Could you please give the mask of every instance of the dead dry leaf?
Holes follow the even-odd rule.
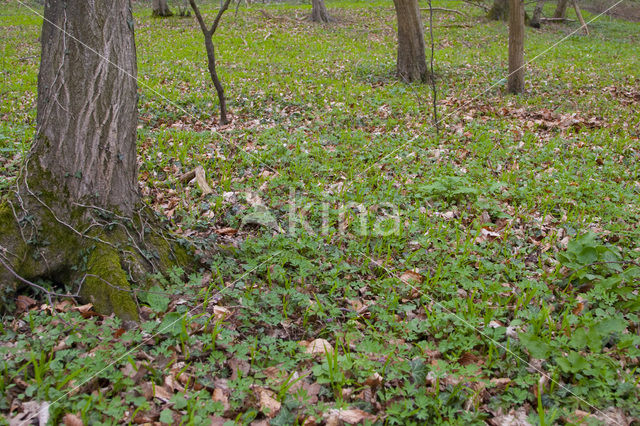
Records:
[[[68,413],[63,417],[62,422],[65,426],[83,426],[83,422],[81,418],[74,414]]]
[[[15,426],[27,424],[32,424],[36,421],[39,426],[45,426],[48,422],[50,416],[49,409],[50,403],[46,401],[41,402],[37,401],[30,401],[22,403],[21,412],[9,420],[9,426]]]
[[[215,233],[219,235],[235,235],[238,231],[237,229],[229,227],[227,227],[223,228],[214,230]]]
[[[336,419],[343,422],[347,424],[357,424],[362,422],[365,420],[374,421],[377,417],[360,409],[330,409],[324,416],[327,420],[327,424],[329,424],[329,421],[335,421]]]
[[[423,276],[420,274],[416,272],[411,270],[406,270],[400,277],[401,281],[402,281],[407,284],[412,283],[416,283],[420,284],[423,280]]]
[[[512,410],[506,414],[497,415],[487,421],[492,425],[495,426],[532,426],[528,420],[526,411],[524,407],[522,407],[517,410]]]
[[[19,313],[24,312],[28,310],[33,306],[37,305],[37,301],[27,296],[21,295],[19,295],[16,300],[16,305],[18,314]]]
[[[271,418],[275,416],[279,412],[281,407],[281,403],[277,401],[275,393],[271,391],[261,387],[256,387],[255,390],[259,400],[260,411],[266,415]]]
[[[310,342],[303,341],[299,343],[305,348],[305,353],[315,355],[323,355],[333,352],[333,348],[331,344],[325,339],[318,338]]]

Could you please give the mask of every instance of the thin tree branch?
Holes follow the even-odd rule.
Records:
[[[222,7],[220,8],[212,26],[210,32],[213,35],[217,29],[218,26],[220,22],[222,16],[227,9],[231,1],[232,0],[226,0]],[[192,1],[194,0],[189,0]]]
[[[189,0],[189,2],[192,8],[203,33],[207,36],[209,35],[207,27],[201,14],[199,9],[196,4],[194,0]]]

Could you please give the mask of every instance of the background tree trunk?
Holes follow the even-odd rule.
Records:
[[[168,5],[167,0],[153,0],[152,7],[152,16],[167,17],[172,16],[173,14],[169,8]]]
[[[191,6],[202,31],[205,40],[205,47],[207,54],[209,73],[217,93],[220,105],[220,124],[225,125],[229,123],[227,116],[226,99],[223,87],[217,74],[216,67],[215,49],[213,43],[212,38],[217,29],[223,14],[227,10],[231,0],[225,0],[218,12],[211,27],[207,28],[201,13],[194,0],[188,0]]]
[[[566,16],[566,11],[568,4],[568,0],[558,0],[557,6],[553,17],[556,18],[565,18]]]
[[[531,19],[530,23],[531,27],[538,28],[540,28],[541,23],[542,11],[544,6],[545,0],[538,0]]]
[[[424,82],[428,81],[429,77],[425,54],[425,45],[423,33],[423,27],[419,8],[417,0],[394,0],[395,9],[397,14],[398,32],[397,75],[400,79],[406,82],[412,82],[417,81]]]
[[[506,21],[509,16],[509,0],[494,0],[493,5],[487,13],[487,18],[491,20],[497,20]]]
[[[108,209],[115,209],[124,215],[130,215],[140,200],[137,187],[136,133],[137,119],[137,70],[132,16],[128,0],[114,0],[107,6],[100,2],[50,0],[46,4],[42,35],[42,54],[38,80],[37,125],[36,137],[29,157],[29,173],[27,182],[32,189],[54,191],[66,200],[89,203]],[[65,34],[56,27],[64,29],[69,35]]]
[[[507,87],[508,92],[516,94],[524,92],[524,0],[510,0],[510,8],[511,10],[509,22],[509,73]]]
[[[494,0],[493,4],[486,16],[488,20],[506,21],[509,19],[510,13],[510,0]],[[533,26],[528,15],[525,10],[525,24]]]
[[[571,0],[574,7],[575,12],[582,27],[585,32],[586,35],[589,35],[589,30],[587,25],[583,17],[577,0]]]
[[[331,19],[328,13],[325,5],[324,0],[312,0],[312,7],[311,20],[314,22],[323,23],[327,23],[331,21]]]
[[[190,6],[188,0],[183,0],[182,5],[183,6],[178,6],[179,14],[179,16],[183,17],[187,17],[191,15],[189,10]]]

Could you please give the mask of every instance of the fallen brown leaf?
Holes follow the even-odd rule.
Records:
[[[266,415],[271,418],[275,416],[279,412],[282,404],[278,401],[277,402],[275,393],[271,391],[261,387],[256,387],[255,391],[257,394],[259,401],[260,411]]]
[[[62,421],[65,426],[83,426],[83,422],[81,418],[74,414],[68,413],[63,417]]]

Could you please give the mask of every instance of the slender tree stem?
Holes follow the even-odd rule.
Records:
[[[227,10],[231,0],[225,0],[215,18],[211,28],[207,28],[201,13],[194,0],[188,0],[191,6],[204,36],[208,62],[208,69],[218,97],[220,105],[220,123],[223,125],[228,124],[229,121],[227,117],[226,100],[223,87],[217,74],[216,67],[215,50],[212,39],[219,25],[223,14]]]
[[[430,43],[431,43],[430,70],[429,80],[431,85],[432,93],[433,119],[434,125],[436,132],[436,136],[440,135],[439,134],[439,125],[437,111],[437,91],[435,82],[434,65],[434,58],[435,48],[433,32],[433,12],[432,1],[430,0],[428,2],[430,14],[429,17]]]

